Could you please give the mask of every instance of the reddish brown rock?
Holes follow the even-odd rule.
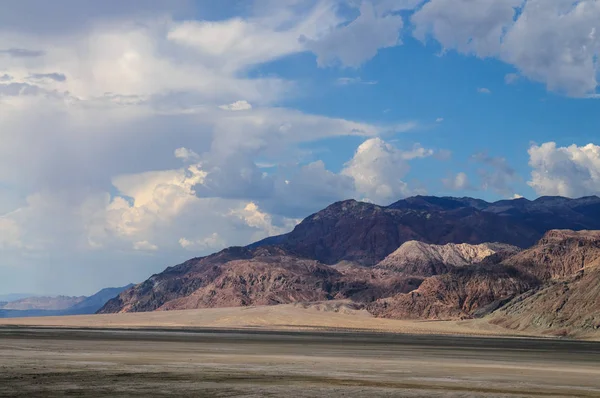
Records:
[[[313,260],[298,258],[278,248],[261,247],[253,250],[240,248],[228,249],[215,255],[193,260],[171,268],[124,292],[106,304],[100,313],[148,311],[276,304],[319,301],[337,299],[350,299],[360,303],[368,302],[402,292],[410,291],[418,287],[422,279],[352,265],[328,266]]]
[[[391,318],[408,319],[432,319],[443,320],[479,317],[487,314],[524,292],[538,286],[539,282],[529,274],[521,272],[514,268],[497,265],[476,265],[454,269],[446,274],[435,276],[425,279],[418,289],[411,292],[379,300],[369,305],[368,310],[376,316]]]
[[[600,231],[586,231],[554,230],[549,232],[534,246],[505,260],[504,264],[518,267],[531,273],[542,280],[560,279],[573,275],[585,267],[592,267],[600,264]]]

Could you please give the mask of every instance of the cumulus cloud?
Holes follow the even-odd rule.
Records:
[[[406,152],[400,150],[378,138],[373,138],[366,141],[358,147],[354,156],[345,166],[341,173],[354,179],[356,190],[366,199],[378,203],[384,203],[391,200],[407,196],[413,193],[406,182],[400,180],[411,170],[408,160],[430,156],[434,152],[418,146]]]
[[[532,145],[528,151],[530,159],[528,164],[532,167],[531,178],[528,184],[540,195],[557,195],[569,197],[577,197],[600,194],[600,146],[591,143],[584,146],[571,145],[567,147],[559,147],[553,142],[549,142],[539,145]]]
[[[431,0],[412,16],[412,21],[415,26],[414,36],[420,40],[424,41],[430,36],[434,37],[446,50],[455,49],[461,53],[477,55],[483,57],[493,56],[499,53],[503,36],[506,28],[512,24],[515,13],[515,7],[521,6],[522,0],[480,0],[476,1],[466,0]]]
[[[331,28],[328,32],[315,39],[303,37],[303,41],[308,49],[316,54],[318,65],[322,67],[332,66],[338,64],[350,67],[358,67],[368,60],[375,56],[380,49],[395,46],[401,43],[400,36],[400,30],[404,24],[401,16],[392,14],[381,15],[379,10],[370,2],[363,2],[360,7],[360,15],[352,22]]]
[[[582,97],[594,94],[598,86],[597,77],[599,72],[600,36],[597,31],[600,17],[600,3],[595,0],[557,0],[553,1],[541,0],[483,0],[479,1],[461,0],[431,0],[413,15],[412,20],[415,26],[414,36],[423,41],[432,36],[447,50],[455,49],[459,52],[484,57],[495,57],[516,67],[520,75],[545,84],[549,90],[566,93],[571,96]],[[508,79],[513,83],[516,76],[510,75]]]
[[[458,191],[468,190],[472,190],[475,188],[471,184],[468,177],[466,173],[462,172],[458,172],[453,178],[447,178],[442,180],[443,184],[448,189]]]
[[[360,65],[382,48],[397,43],[400,22],[399,3],[374,2],[357,20],[345,20],[333,2],[319,1],[308,4],[275,2],[263,13],[255,3],[246,16],[219,21],[187,21],[172,17],[171,2],[97,2],[72,1],[59,13],[53,5],[24,1],[4,9],[0,16],[2,70],[0,88],[0,188],[12,190],[0,204],[0,267],[15,266],[16,271],[0,281],[0,289],[9,286],[24,290],[54,286],[61,293],[89,293],[106,285],[138,281],[176,262],[188,259],[190,252],[200,256],[227,245],[243,245],[266,236],[290,231],[300,218],[336,200],[350,197],[379,199],[362,181],[358,166],[351,168],[351,175],[329,170],[323,161],[304,162],[301,145],[319,140],[347,136],[369,138],[414,129],[418,124],[412,120],[380,124],[309,114],[280,106],[291,96],[298,94],[298,85],[281,77],[257,74],[255,66],[292,54],[309,51],[307,43],[327,42],[335,64]],[[384,177],[375,177],[378,167],[358,158],[380,185],[387,185],[391,195],[402,194],[401,183],[391,177],[394,164],[405,177],[411,160],[429,155],[429,151],[419,147],[401,151],[389,146]],[[377,44],[362,42],[354,55],[340,34],[352,35],[366,32]],[[270,164],[286,165],[268,170],[257,167],[257,159]],[[76,288],[57,276],[67,274],[77,281]],[[374,32],[368,32],[365,25],[378,25]]]
[[[564,92],[573,96],[582,96],[594,92],[598,86],[597,77],[600,69],[597,60],[600,50],[600,32],[598,32],[600,16],[600,2],[593,0],[585,0],[576,2],[561,0],[550,2],[543,0],[527,0],[518,19],[510,30],[506,33],[501,54],[502,59],[516,66],[525,77],[545,83],[549,90]]]

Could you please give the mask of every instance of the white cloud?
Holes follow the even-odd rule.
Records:
[[[455,49],[461,53],[477,55],[483,57],[494,56],[499,53],[501,45],[501,39],[506,28],[512,24],[515,8],[521,5],[522,0],[479,0],[475,1],[467,0],[431,0],[412,16],[412,21],[415,25],[414,36],[418,39],[424,41],[431,35],[446,49]]]
[[[530,159],[528,164],[532,167],[531,180],[527,183],[540,195],[557,195],[569,197],[577,197],[600,194],[600,146],[592,144],[581,146],[573,145],[566,147],[559,147],[553,142],[549,142],[539,145],[532,145],[528,151]]]
[[[360,15],[352,22],[331,28],[328,32],[315,39],[303,38],[307,48],[317,55],[317,64],[322,67],[332,66],[338,64],[350,67],[358,67],[376,55],[379,49],[396,46],[401,43],[400,36],[400,30],[404,24],[401,16],[392,14],[379,15],[380,11],[370,2],[363,2],[360,7]]]
[[[235,111],[239,111],[248,110],[252,109],[252,105],[246,101],[244,100],[240,100],[233,103],[226,105],[220,105],[219,108],[224,110]]]
[[[329,49],[319,55],[346,64],[362,64],[386,45],[396,45],[401,18],[391,12],[403,7],[381,1],[354,21],[344,20],[336,4],[322,0],[307,4],[274,2],[263,10],[257,2],[245,17],[212,22],[175,20],[166,5],[143,5],[135,0],[136,7],[109,0],[84,6],[75,1],[57,14],[56,7],[26,1],[9,7],[14,16],[0,13],[0,49],[11,50],[1,53],[0,86],[0,247],[3,252],[0,266],[27,264],[0,281],[0,290],[20,280],[18,290],[29,290],[28,283],[54,287],[64,293],[78,289],[55,275],[71,275],[77,286],[91,290],[113,284],[139,280],[189,256],[182,246],[206,254],[222,246],[246,244],[269,235],[289,231],[301,217],[340,198],[365,197],[352,177],[328,170],[324,162],[304,159],[302,144],[333,137],[351,136],[369,138],[416,128],[416,121],[379,124],[308,114],[280,105],[301,92],[301,86],[279,77],[257,73],[254,67],[290,54],[308,51],[307,43],[328,43]],[[403,171],[409,160],[427,155],[428,151],[415,146],[394,158]],[[358,48],[352,49],[342,35],[368,33]],[[256,160],[279,166],[274,170],[260,170]],[[399,192],[391,181],[394,194]],[[218,110],[249,110],[232,112]]]
[[[459,172],[452,178],[443,179],[442,181],[445,187],[449,189],[457,191],[470,190],[474,189],[469,180],[467,174],[463,172]]]
[[[550,2],[546,0],[528,0],[523,7],[521,15],[514,25],[506,34],[501,54],[502,59],[516,66],[523,75],[531,79],[545,83],[549,90],[563,92],[573,96],[584,96],[595,91],[598,84],[597,78],[600,68],[596,58],[600,55],[600,31],[598,33],[600,16],[600,2],[593,0],[575,1],[559,0]]]
[[[415,26],[414,36],[424,41],[431,36],[441,43],[445,50],[455,49],[459,52],[484,57],[495,57],[516,67],[521,76],[544,83],[550,91],[563,92],[571,96],[584,97],[595,94],[598,84],[597,78],[600,68],[597,59],[600,53],[600,36],[598,32],[600,16],[600,2],[593,0],[553,0],[482,0],[478,1],[462,0],[431,0],[413,15],[412,20]],[[514,76],[510,74],[509,82],[514,82]]]
[[[418,146],[407,152],[402,151],[378,138],[373,138],[366,141],[358,147],[354,156],[345,166],[341,173],[354,179],[356,191],[365,198],[376,203],[381,203],[407,196],[413,193],[406,182],[401,180],[410,170],[409,160],[433,155],[432,151]]]
[[[444,121],[444,118],[443,117],[440,117],[436,118],[435,122],[438,123],[440,123]]]
[[[483,94],[491,94],[491,90],[487,88],[483,87],[481,87],[477,89],[477,92]]]

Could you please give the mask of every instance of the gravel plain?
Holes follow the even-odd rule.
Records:
[[[85,397],[170,396],[219,397],[315,397],[600,397],[600,343],[549,339],[467,337],[356,332],[217,330],[146,330],[39,328],[5,326],[0,328],[0,396],[32,397],[81,396]]]

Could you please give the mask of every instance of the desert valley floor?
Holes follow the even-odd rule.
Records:
[[[478,320],[441,322],[405,321],[377,319],[341,306],[336,308],[305,308],[294,305],[281,306],[158,312],[150,313],[16,319],[3,319],[0,328],[0,396],[185,396],[216,397],[311,396],[471,397],[600,397],[600,342],[536,338],[516,334]]]

